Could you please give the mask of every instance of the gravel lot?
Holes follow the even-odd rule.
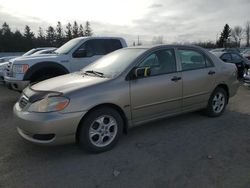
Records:
[[[134,188],[158,187],[160,188],[167,187],[171,188],[180,187],[197,188],[210,187],[241,188],[250,187],[250,89],[242,86],[239,90],[237,96],[231,99],[230,103],[224,115],[218,118],[209,118],[197,112],[159,121],[135,128],[130,130],[128,135],[124,135],[116,147],[111,151],[96,155],[86,153],[82,151],[74,144],[52,147],[43,147],[34,145],[25,141],[17,134],[15,126],[12,119],[12,107],[17,99],[19,94],[9,90],[0,85],[0,187],[79,187]]]

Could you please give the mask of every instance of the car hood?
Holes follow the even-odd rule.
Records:
[[[0,63],[1,68],[3,66],[7,66],[8,64],[8,62],[2,62],[4,63]]]
[[[0,62],[10,61],[8,60],[13,59],[21,56],[5,56],[7,57],[2,57],[0,58]]]
[[[73,73],[57,77],[46,80],[38,83],[32,86],[31,87],[32,90],[39,91],[52,91],[56,92],[65,93],[84,88],[91,86],[107,81],[110,78],[104,78],[92,76],[84,75],[79,72],[75,73]]]
[[[17,62],[32,60],[34,59],[39,60],[53,59],[58,57],[59,56],[61,55],[59,54],[39,54],[41,55],[27,56],[21,56],[13,59],[14,62],[19,61]]]

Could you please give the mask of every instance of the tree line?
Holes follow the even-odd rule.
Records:
[[[93,36],[93,31],[90,25],[90,22],[87,21],[84,26],[82,24],[78,24],[75,20],[72,24],[68,23],[64,29],[60,21],[58,21],[56,27],[48,26],[45,30],[40,26],[36,35],[27,24],[22,32],[18,30],[12,31],[9,25],[5,21],[0,29],[0,52],[24,52],[36,47],[58,47],[65,43],[73,38],[84,36]],[[236,26],[232,28],[226,23],[221,33],[219,38],[214,42],[211,41],[207,42],[197,42],[192,44],[204,47],[205,48],[240,47],[242,46],[242,42],[245,38],[245,46],[248,47],[250,46],[250,21],[248,21],[244,27],[240,26]],[[163,36],[157,36],[152,38],[152,44],[164,44]],[[134,42],[133,45],[142,45],[138,35],[138,43]]]
[[[40,26],[36,35],[27,24],[22,32],[19,30],[12,31],[9,25],[5,21],[0,29],[0,52],[24,52],[36,47],[58,47],[70,40],[77,37],[89,36],[93,36],[93,31],[90,25],[90,22],[87,21],[84,26],[74,21],[73,24],[69,23],[66,26],[66,28],[63,27],[60,21],[58,21],[56,27],[50,26],[45,30]]]
[[[244,27],[240,26],[236,26],[232,28],[228,25],[230,24],[225,24],[225,25],[221,33],[219,38],[214,42],[215,41],[192,42],[192,44],[206,48],[211,48],[209,49],[216,48],[233,48],[246,47],[250,47],[250,21],[247,21]],[[152,44],[163,44],[165,43],[162,35],[158,36],[156,36],[152,38]],[[134,42],[133,45],[139,45],[143,44],[138,42],[139,43]],[[244,39],[245,41],[244,45],[242,45],[242,42]],[[178,42],[174,44],[183,44]]]
[[[223,29],[221,33],[220,32],[220,37],[217,39],[215,43],[213,42],[205,42],[195,43],[198,45],[207,48],[232,48],[246,47],[250,47],[250,21],[247,21],[244,27],[237,25],[239,26],[235,26],[232,28],[228,25],[230,24],[225,24]],[[245,45],[242,45],[242,41],[245,40]]]

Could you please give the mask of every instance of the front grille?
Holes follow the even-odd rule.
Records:
[[[10,77],[12,77],[13,73],[12,72],[12,62],[9,62],[6,68],[6,75]]]
[[[26,105],[27,105],[29,101],[27,97],[24,95],[22,95],[19,101],[19,105],[22,110]]]

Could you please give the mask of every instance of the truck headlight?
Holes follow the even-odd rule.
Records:
[[[43,99],[35,102],[30,105],[28,109],[29,112],[53,112],[63,110],[69,103],[69,99],[65,97],[61,96],[48,96]]]
[[[14,64],[12,68],[13,72],[16,73],[24,73],[29,69],[29,65],[27,64]]]

